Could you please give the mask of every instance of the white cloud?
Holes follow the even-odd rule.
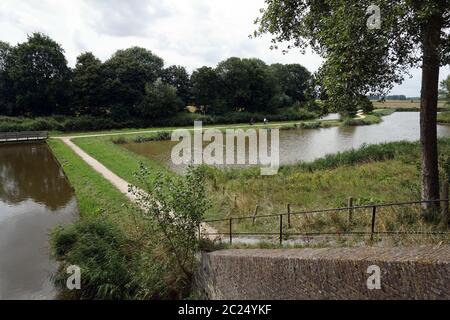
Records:
[[[106,60],[117,50],[137,45],[147,48],[164,58],[167,65],[176,64],[185,66],[191,71],[204,65],[213,66],[222,60],[231,56],[248,57],[257,57],[269,63],[300,63],[315,72],[323,61],[318,56],[310,52],[304,55],[297,51],[293,51],[284,56],[281,51],[270,51],[270,37],[254,39],[248,37],[254,30],[253,22],[259,14],[259,9],[264,6],[264,0],[70,0],[63,1],[59,0],[1,0],[0,5],[0,39],[14,44],[25,40],[27,34],[37,31],[46,33],[64,47],[70,66],[74,65],[77,57],[81,52],[91,51],[101,59]],[[418,96],[420,91],[420,72],[413,70],[414,78],[406,80],[404,84],[394,89],[392,93]],[[447,76],[450,72],[447,67],[442,74]]]

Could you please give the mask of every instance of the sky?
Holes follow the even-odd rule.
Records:
[[[167,66],[175,64],[185,66],[190,72],[205,65],[213,67],[226,58],[234,56],[245,58],[254,57],[262,59],[267,63],[300,63],[313,72],[319,68],[323,60],[310,50],[303,54],[298,50],[293,50],[284,55],[280,50],[270,50],[270,36],[250,40],[249,36],[255,29],[254,21],[259,15],[259,9],[264,7],[264,0],[19,0],[0,0],[0,40],[8,42],[13,45],[26,41],[27,35],[36,32],[44,32],[63,46],[69,65],[73,67],[79,54],[88,51],[92,52],[103,61],[107,60],[116,50],[136,46],[147,48],[164,59]],[[420,96],[421,70],[411,70],[412,79],[406,78],[403,84],[394,88],[391,94],[403,94],[407,96]],[[450,75],[450,66],[441,69],[441,80]]]

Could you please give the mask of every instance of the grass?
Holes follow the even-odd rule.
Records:
[[[375,109],[397,109],[395,110],[400,111],[403,109],[408,110],[412,110],[412,111],[421,109],[420,108],[420,100],[403,100],[405,101],[397,100],[387,100],[384,102],[374,101],[373,104]],[[446,108],[446,101],[442,100],[439,100],[438,104],[438,108],[442,108],[440,109]]]
[[[260,177],[258,168],[223,170],[209,168],[209,192],[215,206],[207,213],[207,219],[218,219],[230,217],[240,217],[252,215],[258,204],[259,208],[258,215],[285,213],[287,204],[291,204],[292,210],[297,211],[342,207],[346,205],[348,197],[354,197],[354,205],[416,200],[420,198],[420,186],[419,161],[420,147],[418,143],[404,142],[397,142],[377,145],[368,145],[358,149],[327,156],[313,162],[281,167],[278,175],[270,177]],[[109,137],[75,139],[74,142],[128,182],[134,180],[133,174],[142,162],[150,167],[150,172],[155,173],[168,170],[164,165],[144,157],[138,156],[122,147],[113,143]],[[349,228],[345,218],[336,214],[330,222],[328,217],[316,217],[316,223],[309,223],[309,228],[324,231],[342,232]],[[278,218],[258,220],[254,227],[250,220],[235,224],[235,231],[270,232],[277,229]],[[405,228],[420,225],[420,221],[416,219],[413,224],[399,225],[396,217],[391,213],[389,218],[383,222],[391,229],[395,227]],[[440,143],[440,153],[450,153],[450,139],[442,139]],[[371,219],[366,217],[361,222],[361,227],[367,227],[366,222]],[[219,224],[214,226],[225,231],[228,226]],[[299,224],[297,228],[306,228],[304,224]]]
[[[149,136],[153,136],[157,133],[162,132],[171,132],[178,129],[194,130],[194,125],[189,126],[169,127],[158,127],[142,129],[137,129],[131,128],[116,130],[94,131],[63,133],[55,131],[49,133],[51,137],[65,137],[63,136],[79,137],[103,135],[114,136],[127,138],[128,142],[131,138],[129,136],[137,137],[140,135],[144,137]],[[257,123],[253,126],[246,123],[224,124],[203,124],[203,129],[212,128],[226,129],[243,128],[241,129],[260,127],[277,128],[284,129],[296,125],[300,126],[305,123],[318,122],[320,121],[313,121],[310,120],[306,121],[280,121],[270,122],[267,126],[261,123]],[[339,126],[342,123],[338,120],[320,120],[321,127]]]
[[[170,171],[162,164],[143,156],[137,155],[127,150],[120,145],[114,142],[121,138],[120,136],[117,138],[106,137],[84,138],[79,138],[73,139],[73,142],[90,155],[99,161],[109,169],[128,182],[138,184],[138,182],[133,175],[139,170],[141,164],[144,164],[149,170],[151,177],[155,177],[160,172],[164,172],[168,174],[175,174]],[[138,135],[125,137],[131,141],[139,137],[141,138],[152,139],[152,137],[157,137],[157,132],[145,135]]]
[[[47,141],[53,153],[59,161],[71,184],[75,191],[80,214],[82,218],[88,217],[97,216],[107,213],[109,217],[120,217],[129,216],[128,211],[125,205],[129,203],[128,199],[122,193],[95,171],[72,151],[60,140],[51,139]]]
[[[370,114],[366,115],[362,118],[349,118],[344,120],[343,123],[344,126],[358,126],[371,125],[381,123],[382,119],[381,116],[378,116],[373,114]]]
[[[438,114],[437,119],[438,123],[445,124],[450,124],[450,112],[446,112]]]
[[[253,169],[230,170],[224,171],[210,168],[210,177],[209,189],[215,205],[209,214],[210,219],[253,216],[256,206],[259,206],[258,216],[286,213],[290,203],[292,212],[309,211],[318,209],[346,207],[348,198],[353,197],[355,206],[362,205],[404,201],[416,201],[420,198],[419,143],[398,142],[378,145],[367,146],[360,149],[329,156],[312,162],[282,167],[278,175],[267,177],[259,176],[258,171]],[[370,231],[370,211],[354,213],[356,218],[350,226],[347,212],[334,212],[330,214],[319,214],[295,217],[291,232],[325,232]],[[428,225],[421,223],[419,207],[414,207],[405,211],[401,208],[385,209],[377,226],[377,230],[393,231],[430,230],[436,231],[438,225]],[[258,218],[253,226],[252,219],[235,221],[234,232],[279,232],[279,217]],[[440,141],[440,154],[450,154],[450,139],[444,139]],[[228,228],[227,222],[212,223],[217,228],[227,232]],[[435,238],[413,237],[409,241],[435,241]]]
[[[71,226],[54,230],[51,238],[52,250],[56,259],[62,264],[54,279],[61,289],[63,297],[69,299],[159,299],[182,298],[189,295],[189,288],[178,274],[174,274],[167,254],[159,245],[160,234],[157,230],[150,228],[127,198],[99,174],[90,167],[61,141],[52,138],[48,142],[54,154],[60,163],[75,191],[81,217]],[[71,265],[79,265],[82,271],[82,291],[67,291],[65,285],[67,275],[65,269]],[[111,141],[110,147],[116,147]]]

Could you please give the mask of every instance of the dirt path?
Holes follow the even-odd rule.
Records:
[[[75,137],[61,137],[57,138],[61,140],[69,147],[79,156],[92,168],[99,173],[122,193],[131,201],[135,203],[137,201],[136,197],[133,193],[129,192],[130,183],[121,178],[107,168],[97,160],[89,155],[79,147],[70,140]],[[219,232],[217,230],[206,224],[201,224],[202,232],[209,234],[216,234]],[[209,238],[214,241],[222,239],[219,236],[210,236]]]

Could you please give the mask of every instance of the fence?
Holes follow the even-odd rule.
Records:
[[[46,140],[48,137],[48,132],[46,131],[25,131],[23,132],[0,132],[0,143],[3,142],[14,142],[31,141],[35,141]]]
[[[369,236],[372,241],[376,235],[450,235],[449,231],[443,231],[442,224],[424,222],[421,218],[423,205],[429,205],[434,210],[440,210],[439,219],[447,224],[449,223],[448,208],[449,199],[441,200],[403,202],[357,206],[353,206],[350,200],[348,207],[307,211],[292,212],[292,207],[288,204],[286,213],[257,216],[259,205],[256,209],[254,215],[211,220],[203,221],[214,229],[227,231],[223,232],[211,233],[199,232],[204,236],[208,237],[213,236],[227,237],[231,245],[234,237],[243,236],[276,236],[280,243],[292,236],[314,237],[319,236],[347,236],[352,235]],[[265,223],[260,221],[268,219],[277,220],[276,222]],[[276,225],[277,231],[273,231]],[[250,231],[247,229],[255,229]]]

